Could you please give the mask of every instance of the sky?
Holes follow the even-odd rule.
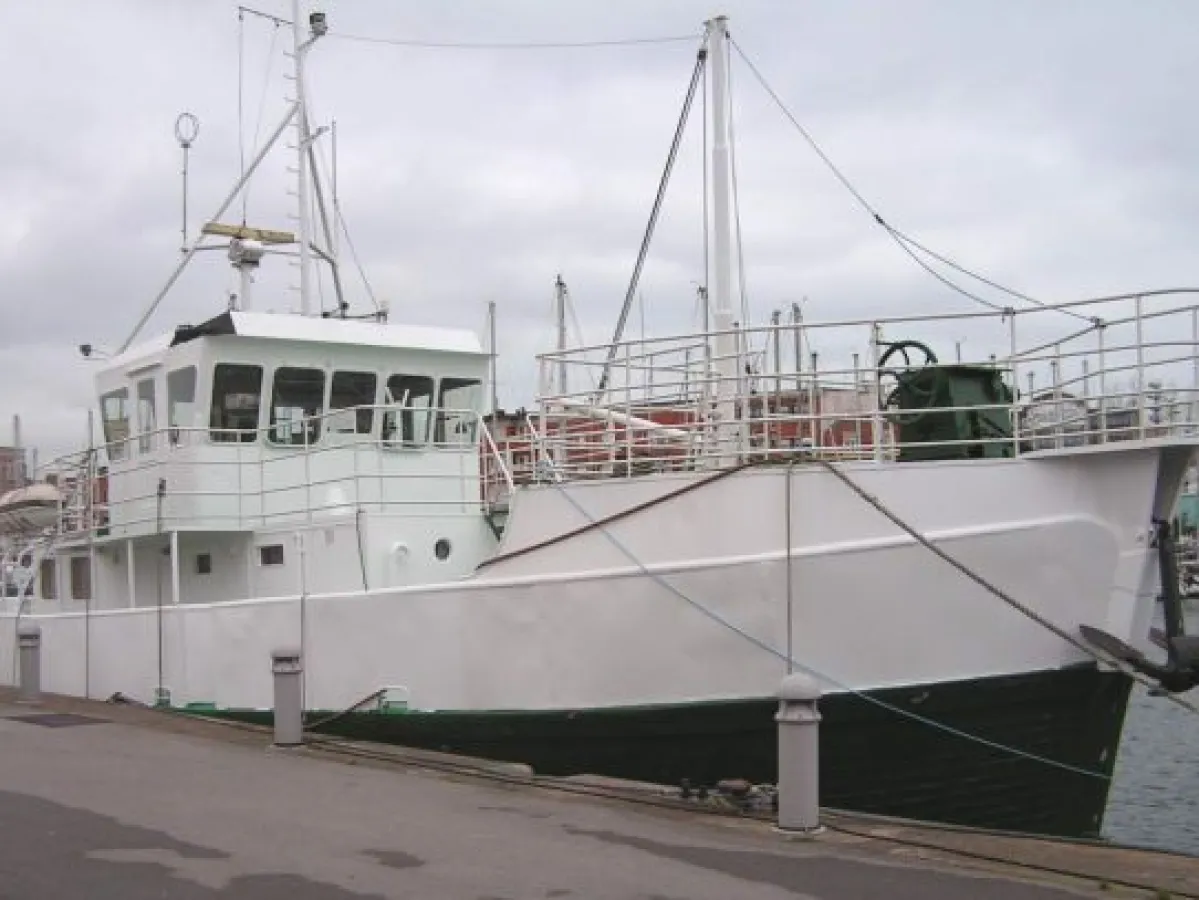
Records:
[[[926,0],[727,0],[724,6],[681,0],[331,0],[323,5],[331,30],[310,55],[308,85],[316,126],[336,120],[338,198],[349,231],[339,239],[348,297],[355,312],[371,308],[348,245],[395,321],[483,330],[488,301],[497,303],[500,405],[528,403],[536,390],[534,354],[551,346],[553,282],[562,274],[588,345],[611,338],[676,123],[705,18],[727,13],[736,43],[861,194],[893,224],[943,255],[1042,300],[1068,300],[1124,291],[1198,285],[1199,139],[1192,89],[1199,81],[1199,6],[1186,0]],[[24,440],[46,456],[84,443],[96,364],[79,356],[79,343],[112,349],[123,343],[180,258],[181,153],[172,128],[185,109],[201,121],[190,155],[189,223],[192,235],[234,184],[242,163],[276,126],[292,87],[283,77],[290,32],[223,0],[1,0],[0,78],[7,87],[0,124],[0,443],[13,413],[21,415]],[[734,53],[732,87],[744,274],[751,323],[802,299],[809,320],[979,309],[913,265],[823,166]],[[696,325],[694,291],[704,278],[702,144],[697,102],[640,285],[648,333]],[[142,338],[220,313],[235,281],[224,255],[200,253],[147,325]],[[294,229],[286,146],[265,159],[244,202],[247,223]],[[480,49],[397,46],[377,39],[463,43],[583,42],[675,36],[691,40],[575,49]],[[255,308],[283,311],[297,306],[295,269],[277,258],[263,269]],[[934,338],[943,357],[961,340],[966,356],[997,352],[993,331],[964,322],[910,334]],[[258,0],[254,9],[289,16],[289,2]],[[330,170],[333,146],[327,134],[319,143]],[[1059,316],[1045,334],[1079,324]],[[225,220],[242,218],[240,201]]]

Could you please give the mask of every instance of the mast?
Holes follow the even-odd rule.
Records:
[[[205,248],[202,244],[203,236],[216,235],[242,239],[229,245],[230,259],[241,275],[241,303],[249,302],[253,268],[265,251],[259,244],[284,244],[299,243],[300,273],[300,312],[306,315],[311,313],[310,268],[311,256],[314,249],[311,238],[309,180],[311,176],[315,184],[327,241],[332,246],[332,235],[311,154],[314,135],[310,132],[304,85],[304,60],[311,46],[328,31],[325,13],[313,12],[307,18],[311,36],[306,40],[301,39],[300,0],[292,0],[294,77],[297,95],[288,106],[282,120],[237,180],[225,198],[201,228],[201,237],[184,247],[183,257],[116,352],[117,356],[128,349],[198,252]],[[241,193],[260,165],[285,131],[292,126],[296,128],[298,222],[299,236],[287,232],[223,224],[219,220]],[[317,254],[331,262],[340,309],[344,310],[336,264],[331,251],[316,249]],[[195,134],[193,130],[189,135],[194,142]]]
[[[498,356],[497,333],[497,310],[496,303],[493,299],[488,305],[489,357],[490,355],[489,366],[491,401],[491,413],[493,417],[498,413]]]
[[[712,62],[713,120],[712,148],[713,232],[713,289],[708,292],[709,316],[713,333],[709,338],[712,343],[717,381],[716,396],[717,451],[722,455],[740,452],[739,426],[736,422],[735,401],[740,381],[739,359],[739,342],[733,330],[733,315],[731,305],[732,259],[731,220],[731,187],[728,119],[728,41],[727,16],[718,16],[710,22],[710,58]]]
[[[301,35],[300,17],[301,5],[300,0],[292,0],[293,40],[293,56],[297,111],[295,122],[296,129],[298,215],[300,311],[302,315],[310,315],[309,274],[310,256],[309,239],[308,152],[308,126],[303,73],[306,47]]]
[[[328,30],[324,13],[311,13],[308,20],[311,28],[311,38],[303,40],[300,21],[301,0],[292,0],[294,74],[296,93],[296,110],[295,124],[297,131],[296,153],[297,157],[298,239],[299,243],[300,291],[300,309],[302,316],[311,314],[310,277],[311,247],[310,243],[309,154],[312,137],[310,133],[304,83],[304,63],[308,50]]]
[[[555,371],[556,378],[553,388],[561,397],[567,393],[567,364],[565,358],[567,339],[566,316],[567,290],[565,283],[560,274],[556,277],[555,288],[556,349],[558,356]]]

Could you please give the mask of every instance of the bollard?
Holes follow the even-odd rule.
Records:
[[[303,745],[303,716],[301,682],[303,668],[301,650],[295,647],[284,647],[272,651],[272,669],[274,680],[274,746],[293,747]]]
[[[19,668],[18,703],[27,704],[38,704],[40,700],[40,663],[41,631],[38,625],[31,623],[23,623],[18,627]]]
[[[778,724],[778,829],[789,832],[814,833],[821,830],[819,819],[819,724],[821,717],[817,707],[821,692],[818,682],[806,674],[794,673],[784,678],[779,691],[780,707],[775,719]]]

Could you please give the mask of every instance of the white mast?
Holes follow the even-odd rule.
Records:
[[[727,17],[719,16],[710,22],[709,58],[712,64],[713,116],[712,176],[713,194],[713,289],[708,294],[711,327],[715,334],[712,338],[716,377],[717,451],[723,455],[740,452],[739,427],[735,422],[735,401],[740,381],[739,362],[739,341],[733,331],[733,317],[731,305],[732,246],[730,212],[731,204],[730,164],[728,122],[728,42]]]
[[[553,387],[561,398],[567,394],[567,363],[565,357],[567,341],[566,315],[567,291],[565,283],[560,274],[556,277],[555,290],[556,348],[558,359],[555,369],[556,375],[556,382]]]
[[[299,208],[298,225],[300,284],[300,313],[308,316],[311,312],[309,277],[311,248],[310,243],[309,154],[310,136],[304,84],[304,62],[307,52],[315,41],[327,32],[327,24],[323,13],[313,13],[309,18],[312,36],[306,41],[302,39],[301,22],[301,0],[292,0],[293,36],[293,55],[296,96],[297,162],[297,195]]]

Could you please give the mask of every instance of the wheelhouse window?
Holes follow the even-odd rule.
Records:
[[[212,402],[210,418],[210,436],[214,442],[253,442],[256,438],[261,400],[263,373],[261,366],[221,363],[214,367]]]
[[[126,442],[129,437],[129,420],[128,401],[129,393],[127,388],[122,388],[103,395],[101,399],[101,415],[105,441],[109,458],[114,461],[124,459],[127,451]]]
[[[148,453],[153,449],[154,441],[153,433],[156,429],[155,410],[155,381],[151,378],[139,381],[136,388],[137,398],[138,432],[139,436],[139,453]]]
[[[477,410],[480,404],[482,387],[479,380],[447,377],[441,379],[438,403],[438,413],[434,439],[435,444],[474,444],[476,440]]]
[[[195,424],[194,417],[195,399],[197,379],[197,370],[194,365],[169,372],[167,376],[167,421],[171,442],[179,443],[179,428],[190,428]]]
[[[399,408],[387,410],[383,420],[382,439],[385,445],[411,447],[424,445],[428,441],[434,394],[434,380],[428,376],[406,375],[392,375],[386,383],[386,403],[390,406]]]
[[[285,367],[275,370],[270,415],[269,440],[273,443],[287,445],[310,445],[319,441],[321,421],[317,417],[323,412],[325,372],[319,369]]]
[[[375,402],[377,377],[374,373],[335,371],[331,383],[329,408],[331,413],[338,410],[345,410],[339,415],[329,416],[330,429],[342,433],[370,434],[373,426],[373,406]]]

